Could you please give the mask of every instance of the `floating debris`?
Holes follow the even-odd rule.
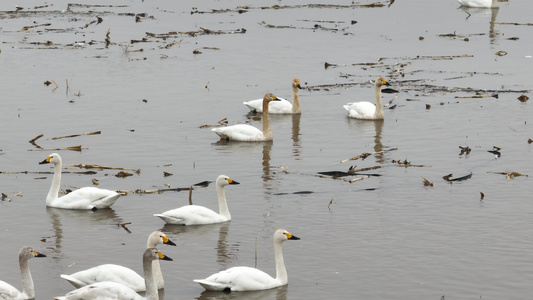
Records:
[[[5,193],[1,193],[1,201],[6,201],[11,202],[11,200]]]
[[[484,200],[484,196],[485,196],[483,192],[480,192],[480,200]]]
[[[77,137],[85,135],[96,135],[101,134],[101,131],[93,131],[95,132],[91,132],[79,134],[67,135],[68,136],[53,137],[52,140],[56,140],[60,139],[67,138]]]
[[[450,178],[454,175],[452,174],[450,174],[443,176],[443,179],[449,182],[460,181],[466,180],[471,178],[472,177],[472,173],[470,173],[470,174],[459,177],[454,178]]]
[[[68,164],[67,166],[80,168],[87,169],[97,169],[102,170],[106,169],[113,170],[126,170],[133,171],[137,174],[140,174],[140,169],[125,168],[115,167],[104,166],[93,164]]]
[[[125,223],[121,223],[117,225],[119,225],[123,228],[129,233],[131,233],[131,231],[125,226],[131,224],[131,222],[127,222]]]
[[[499,95],[498,94],[484,95],[482,93],[478,92],[476,92],[476,95],[472,96],[455,96],[455,98],[487,98],[492,97],[498,99],[499,97]]]
[[[174,176],[172,175],[174,174],[165,171],[163,173],[164,177]]]
[[[82,146],[81,145],[73,146],[62,148],[53,148],[45,149],[35,145],[35,146],[39,148],[37,150],[33,149],[29,150],[30,151],[54,151],[65,150],[76,151],[80,151],[80,152],[84,149],[89,149],[87,148],[82,148]]]
[[[527,142],[529,143],[527,144],[529,144],[533,143],[533,139],[529,138]]]
[[[125,178],[131,176],[133,176],[133,174],[123,171],[119,171],[115,176],[115,177],[120,178]]]
[[[395,150],[398,150],[397,146],[393,148],[389,149],[371,153],[366,153],[366,152],[359,155],[355,156],[351,158],[345,159],[341,161],[337,162],[340,163],[344,163],[348,161],[361,159],[363,160],[369,156],[377,154],[381,154],[387,152]]]
[[[506,51],[498,51],[494,54],[500,56],[504,56],[508,54]]]
[[[522,176],[529,177],[527,176],[529,175],[516,172],[486,172],[489,173],[505,175],[508,181],[516,177],[518,177]]]
[[[495,158],[497,158],[501,157],[501,151],[500,153],[501,147],[493,146],[493,150],[488,150],[487,152],[491,153],[495,155]]]
[[[464,154],[468,155],[471,151],[471,148],[468,146],[464,147],[460,146],[459,147],[461,150],[459,155],[463,155]]]
[[[158,194],[169,191],[178,191],[176,192],[184,191],[188,191],[192,188],[188,187],[186,188],[175,188],[159,189],[147,190],[143,190],[139,189],[135,190],[135,193],[140,194],[149,194],[158,193]]]
[[[402,160],[392,160],[392,163],[395,163],[397,167],[431,167],[428,165],[414,165],[410,163],[412,162],[406,160],[400,161]]]
[[[424,186],[432,186],[433,188],[434,184],[425,178],[422,177],[423,179]]]
[[[517,98],[518,100],[522,102],[525,102],[530,98],[524,94],[523,94]]]
[[[224,126],[228,124],[228,122],[227,118],[224,118],[222,119],[217,122],[219,124],[217,125],[202,125],[198,128],[202,128],[215,127]]]
[[[100,184],[98,180],[99,179],[92,179],[92,183],[93,185],[98,186]]]

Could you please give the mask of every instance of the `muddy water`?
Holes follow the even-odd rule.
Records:
[[[462,10],[455,1],[406,0],[371,8],[359,6],[370,2],[315,2],[332,6],[315,6],[297,1],[261,3],[266,7],[281,5],[281,9],[267,9],[237,1],[180,2],[160,1],[79,2],[87,5],[68,6],[66,1],[20,3],[22,11],[7,3],[0,3],[2,108],[0,132],[1,190],[8,198],[0,202],[0,278],[20,287],[17,253],[26,244],[48,255],[30,262],[38,299],[50,299],[74,289],[58,276],[112,261],[141,271],[140,255],[150,232],[162,228],[178,247],[160,246],[174,262],[161,262],[166,281],[165,299],[407,299],[527,299],[532,278],[531,179],[525,176],[506,177],[505,173],[533,174],[531,137],[531,103],[516,100],[522,94],[531,96],[530,72],[533,61],[533,27],[527,25],[533,4],[525,0],[502,1],[500,10]],[[96,175],[63,174],[62,189],[90,186],[95,178],[102,188],[130,191],[110,209],[93,212],[60,210],[44,207],[52,176],[49,167],[37,164],[52,152],[60,152],[65,164],[92,164],[141,170],[126,178],[116,178],[117,170],[97,170]],[[137,193],[144,190],[186,187],[225,173],[242,184],[225,189],[233,219],[230,223],[198,227],[167,226],[151,215],[188,203],[189,192]],[[289,275],[289,286],[258,293],[209,294],[193,281],[234,265],[249,265],[275,275],[271,236],[276,228],[285,228],[302,240],[284,243],[284,255]],[[248,115],[242,101],[260,98],[266,91],[290,99],[290,81],[298,76],[306,89],[301,90],[302,116],[272,116],[273,143],[220,143],[208,127],[227,117],[229,124],[246,122],[259,127],[261,117]],[[348,102],[373,99],[372,79],[384,75],[399,93],[383,94],[387,107],[383,123],[348,119],[342,105]],[[216,209],[214,185],[193,190],[192,202]],[[322,171],[347,171],[351,166],[379,176],[348,176],[346,180],[315,176]],[[468,180],[448,182],[441,177],[450,174],[455,178],[473,174]],[[55,139],[64,136],[96,131],[102,134]],[[494,146],[501,147],[501,158],[488,152]],[[52,150],[81,145],[82,151]],[[339,163],[367,152],[373,155]],[[459,146],[472,149],[468,154],[460,154]],[[27,142],[43,133],[34,145]],[[423,186],[423,177],[434,185]],[[81,171],[70,166],[65,172]]]

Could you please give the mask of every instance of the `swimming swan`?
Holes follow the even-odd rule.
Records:
[[[0,299],[35,299],[35,292],[34,285],[28,264],[28,259],[35,257],[45,257],[47,256],[36,251],[29,247],[23,247],[19,252],[19,262],[22,280],[22,292],[16,288],[9,284],[5,282],[0,280]]]
[[[167,260],[172,261],[172,259],[160,252],[155,248],[147,248],[143,254],[143,270],[147,288],[145,296],[141,296],[136,292],[130,288],[122,284],[108,281],[91,284],[75,290],[68,293],[64,296],[56,297],[53,299],[60,300],[102,300],[106,299],[125,300],[158,300],[159,298],[158,291],[152,269],[152,261],[157,260]]]
[[[483,8],[496,8],[500,7],[497,0],[458,0],[458,1],[461,5],[462,6],[470,7]]]
[[[298,89],[302,89],[300,82],[298,78],[294,78],[292,82],[292,103],[282,98],[278,98],[281,100],[278,102],[273,102],[269,104],[269,114],[300,114],[301,112],[299,97]],[[262,106],[263,99],[258,99],[245,102],[242,103],[247,106],[252,112],[256,112],[260,113],[263,111]]]
[[[45,164],[50,163],[54,164],[54,174],[51,187],[46,199],[46,205],[50,207],[69,209],[88,209],[95,210],[101,208],[107,208],[114,204],[121,195],[114,191],[92,187],[84,187],[73,191],[61,197],[58,197],[59,189],[61,181],[62,160],[58,153],[52,153],[44,160],[39,164]]]
[[[270,127],[269,112],[268,114],[270,101],[280,101],[280,99],[270,93],[266,93],[263,99],[263,110],[262,119],[263,129],[262,131],[253,126],[246,124],[239,124],[230,126],[214,128],[212,130],[223,140],[230,140],[248,142],[267,141],[271,141],[273,138],[272,132]]]
[[[278,229],[274,234],[274,250],[276,269],[276,279],[262,271],[255,268],[247,267],[234,267],[214,274],[204,279],[193,280],[200,284],[207,290],[231,292],[232,291],[248,291],[265,290],[288,284],[288,278],[282,254],[282,242],[289,240],[299,240],[300,238],[292,235],[284,229]]]
[[[386,85],[390,85],[383,77],[379,77],[375,82],[375,89],[376,105],[370,102],[357,102],[349,103],[343,106],[348,112],[348,116],[352,118],[360,119],[375,120],[380,120],[384,119],[384,115],[383,111],[381,91],[381,86]]]
[[[219,206],[219,214],[210,209],[202,206],[194,205],[189,205],[181,207],[158,214],[153,215],[160,218],[168,224],[197,225],[219,223],[231,220],[231,215],[230,215],[226,200],[224,186],[231,184],[240,184],[225,175],[220,175],[216,181],[216,188]]]
[[[65,279],[74,286],[78,288],[98,282],[108,281],[120,283],[130,288],[136,292],[142,292],[146,291],[145,279],[136,272],[129,268],[114,264],[105,264],[77,272],[70,275],[62,274],[61,277]],[[149,236],[147,242],[147,248],[155,248],[160,244],[176,246],[162,231],[154,231]],[[151,263],[157,289],[161,289],[164,288],[164,281],[159,262],[159,260],[155,260]]]

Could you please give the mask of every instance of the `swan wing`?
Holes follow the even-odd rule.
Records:
[[[68,293],[64,296],[60,297],[56,297],[53,299],[60,300],[144,300],[146,299],[135,292],[135,291],[121,284],[113,282],[99,282],[97,283],[91,284],[75,290]]]
[[[69,275],[62,274],[61,277],[65,279],[77,288],[79,288],[99,282],[113,282],[121,284],[137,292],[145,291],[146,289],[144,278],[134,271],[126,267],[114,264],[105,264],[77,272],[73,274]]]
[[[274,101],[269,103],[269,114],[292,114],[292,104],[287,99],[277,97],[281,101]],[[256,112],[260,113],[263,111],[262,107],[263,103],[263,99],[254,100],[243,102],[252,112]]]
[[[25,299],[28,297],[24,297],[23,293],[21,292],[16,288],[6,282],[2,281],[0,281],[0,299]]]
[[[373,103],[369,102],[356,102],[352,103],[349,103],[343,106],[348,113],[348,116],[354,118],[363,119],[373,118],[376,110],[376,106]]]
[[[469,7],[488,8],[493,7],[493,1],[491,0],[458,0],[459,3],[463,6]]]
[[[73,191],[59,198],[50,201],[47,205],[51,207],[74,209],[108,208],[116,202],[121,195],[114,191],[92,187],[85,187]]]
[[[197,225],[219,223],[224,222],[230,220],[223,216],[208,208],[202,206],[194,205],[188,205],[161,213],[162,214],[153,214],[160,218],[167,223],[170,224]]]
[[[238,124],[236,125],[222,127],[212,128],[212,131],[219,135],[222,139],[226,139],[238,141],[263,141],[264,137],[263,132],[255,127],[247,124]]]
[[[208,290],[221,291],[227,290],[234,291],[249,291],[270,289],[281,285],[281,283],[266,273],[255,268],[247,267],[235,267],[216,273],[204,279],[193,280]]]

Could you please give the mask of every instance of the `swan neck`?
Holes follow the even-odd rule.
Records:
[[[62,163],[60,160],[58,163],[54,164],[54,173],[52,181],[51,187],[47,196],[46,200],[47,204],[50,204],[50,202],[58,198],[59,190],[61,181],[62,171]]]
[[[298,88],[297,86],[293,86],[292,89],[292,112],[293,114],[297,114],[301,113],[301,110],[299,98],[299,93]]]
[[[263,100],[263,105],[262,122],[263,130],[264,140],[272,140],[272,132],[270,127],[269,114],[269,108],[268,110],[269,101],[267,101]]]
[[[381,88],[380,86],[376,84],[375,87],[376,106],[375,117],[375,119],[383,119],[384,117],[382,101],[382,97]]]
[[[152,260],[148,259],[145,257],[143,257],[143,269],[145,280],[146,289],[146,293],[145,296],[147,300],[157,300],[159,299],[157,286],[156,287],[154,275],[152,268]]]
[[[163,276],[160,265],[159,260],[155,260],[153,261],[152,262],[152,270],[155,282],[156,287],[163,287],[164,285],[164,281]]]
[[[275,240],[274,243],[274,250],[276,269],[276,280],[278,280],[281,284],[282,285],[286,285],[288,282],[288,277],[283,257],[282,250],[282,245],[280,241]]]
[[[224,186],[217,185],[216,188],[218,201],[219,207],[219,214],[225,217],[229,220],[231,219],[231,215],[230,215],[226,199]]]
[[[28,263],[28,259],[24,258],[20,258],[19,261],[20,268],[22,280],[22,293],[26,295],[29,299],[31,299],[35,298],[35,292],[33,280],[29,269]]]

